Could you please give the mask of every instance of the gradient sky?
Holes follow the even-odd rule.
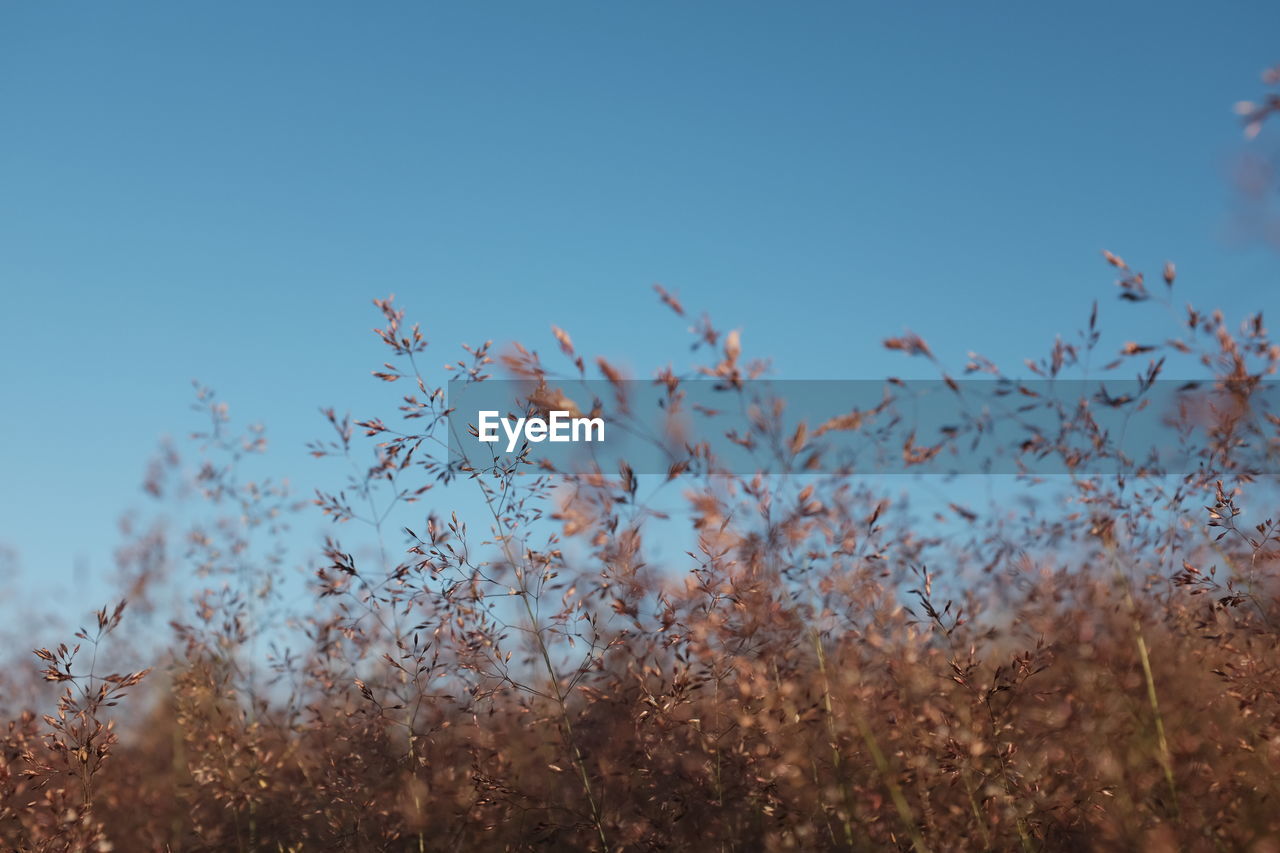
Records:
[[[1103,323],[1131,339],[1157,328],[1150,310],[1121,305],[1099,251],[1108,247],[1153,272],[1168,258],[1180,264],[1179,299],[1236,313],[1274,306],[1278,256],[1233,237],[1230,165],[1245,147],[1231,104],[1260,94],[1259,71],[1280,58],[1280,7],[1273,3],[1058,4],[720,3],[10,3],[0,6],[0,541],[19,552],[23,582],[60,590],[110,569],[119,511],[139,502],[143,468],[158,439],[199,425],[188,407],[193,377],[216,387],[239,417],[268,424],[275,468],[306,488],[330,476],[305,457],[303,442],[323,433],[319,405],[387,416],[397,398],[367,376],[382,360],[370,298],[393,292],[430,335],[437,364],[453,358],[458,343],[518,338],[552,353],[551,323],[567,328],[583,351],[607,354],[641,372],[684,356],[684,326],[653,299],[654,281],[741,333],[748,354],[772,356],[780,377],[875,378],[913,368],[879,343],[910,326],[953,366],[972,348],[1013,365],[1084,323],[1092,299],[1103,299]]]

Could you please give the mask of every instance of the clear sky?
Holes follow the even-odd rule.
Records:
[[[214,385],[239,417],[267,423],[277,469],[304,486],[327,479],[301,448],[323,430],[317,406],[388,416],[396,398],[367,376],[382,360],[370,298],[393,292],[433,339],[436,363],[453,358],[458,343],[518,338],[552,352],[551,323],[567,328],[580,348],[644,370],[683,356],[684,328],[653,299],[654,281],[741,333],[747,353],[772,356],[780,377],[875,378],[904,368],[879,342],[909,326],[954,365],[972,348],[1013,364],[1081,325],[1094,298],[1103,299],[1103,323],[1139,338],[1151,312],[1120,305],[1099,251],[1106,247],[1151,270],[1177,260],[1180,298],[1238,313],[1275,306],[1277,256],[1232,237],[1230,164],[1245,146],[1231,104],[1260,94],[1259,71],[1280,59],[1280,6],[1270,3],[447,3],[9,3],[0,4],[0,542],[18,550],[24,578],[45,590],[72,586],[74,564],[96,575],[110,568],[117,514],[140,499],[141,471],[160,436],[191,431],[190,380]]]

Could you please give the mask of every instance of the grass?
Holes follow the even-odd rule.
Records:
[[[313,502],[334,524],[300,600],[285,594],[294,502],[285,489],[243,473],[266,443],[259,429],[236,435],[226,406],[204,387],[196,395],[211,427],[194,439],[195,467],[169,447],[147,474],[147,491],[168,504],[189,490],[201,509],[190,526],[134,525],[120,553],[122,591],[132,603],[98,611],[95,629],[36,652],[41,669],[14,658],[4,670],[0,759],[0,847],[19,851],[778,850],[1280,850],[1280,647],[1274,478],[1246,451],[1276,434],[1253,397],[1280,359],[1259,315],[1233,330],[1219,313],[1188,309],[1162,345],[1124,344],[1114,365],[1141,367],[1150,387],[1170,356],[1201,367],[1234,402],[1185,425],[1210,437],[1192,470],[1088,476],[1087,457],[1119,459],[1111,438],[1074,412],[1034,452],[1059,453],[1066,480],[1023,477],[1009,494],[1036,504],[957,505],[926,517],[882,482],[848,477],[727,477],[705,457],[685,460],[664,475],[549,473],[523,460],[451,465],[443,450],[450,422],[444,390],[420,368],[428,339],[389,299],[376,301],[390,360],[373,374],[398,392],[397,412],[359,421],[325,410],[332,436],[311,448],[350,472],[344,484]],[[744,360],[742,339],[703,318],[694,323],[695,349],[710,356],[683,375],[664,374],[673,394],[692,377],[715,377],[740,409],[759,364]],[[782,470],[802,470],[827,431],[872,430],[861,412],[810,428],[784,429],[781,417],[760,416],[750,440]],[[488,344],[468,349],[450,368],[465,382],[484,382],[494,368],[552,386],[564,379],[523,346],[496,355]],[[1104,347],[1095,309],[1086,329],[1031,366],[1043,379],[1086,373]],[[571,380],[593,366],[622,393],[623,379],[610,362],[578,354],[567,331],[553,329]],[[1107,252],[1126,302],[1162,302],[1124,260]],[[910,334],[885,342],[908,357],[936,358],[924,340]],[[485,508],[478,520],[460,517],[449,501],[470,490]],[[917,444],[889,450],[922,463],[946,449]],[[657,541],[692,543],[683,558],[654,558]],[[1083,440],[1089,455],[1068,454],[1066,434]],[[969,370],[1005,377],[977,355]],[[658,288],[663,304],[683,316],[677,296]],[[672,491],[681,489],[683,512],[667,516]]]

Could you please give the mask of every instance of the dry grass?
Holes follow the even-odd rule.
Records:
[[[45,679],[61,690],[48,715],[13,709],[0,762],[0,840],[20,850],[833,849],[1280,849],[1280,719],[1274,523],[1244,523],[1273,493],[1219,441],[1194,475],[1130,478],[1074,476],[1069,487],[1025,483],[1043,501],[1033,515],[956,508],[967,532],[938,539],[943,523],[914,518],[880,489],[846,479],[715,477],[696,467],[648,484],[652,493],[683,487],[696,548],[685,565],[651,565],[644,554],[655,516],[633,473],[556,478],[516,466],[479,472],[453,469],[429,452],[443,426],[444,400],[416,370],[424,344],[387,299],[382,336],[395,354],[380,378],[416,386],[402,403],[402,429],[328,415],[335,436],[314,451],[356,460],[363,432],[374,453],[341,492],[315,500],[334,519],[364,526],[378,549],[366,562],[331,540],[286,654],[270,643],[271,627],[286,619],[276,550],[290,508],[283,490],[238,480],[242,457],[264,446],[257,432],[232,437],[225,406],[199,391],[211,421],[196,482],[213,515],[184,534],[178,563],[208,580],[166,644],[134,632],[109,645],[125,614],[104,610],[76,646],[37,651]],[[1194,314],[1169,349],[1197,351],[1218,375],[1243,386],[1274,371],[1278,356],[1259,320],[1232,334],[1219,316]],[[487,511],[483,534],[431,513],[404,549],[388,544],[387,518],[446,480],[480,491]],[[141,527],[122,554],[123,581],[140,601],[163,585],[165,533]],[[704,371],[738,382],[741,343],[702,321],[696,333],[716,354]],[[1058,344],[1043,369],[1067,371],[1100,339],[1091,324],[1077,346]],[[148,477],[152,493],[168,495],[178,458],[172,449]],[[102,660],[147,657],[155,671],[102,675]],[[492,357],[481,347],[457,367],[482,382]],[[531,352],[513,351],[510,369],[550,377]],[[923,341],[888,346],[933,358]],[[585,370],[566,333],[558,334],[570,361]],[[1112,255],[1132,299],[1134,273]],[[783,452],[805,455],[805,441],[792,438]],[[1242,424],[1216,424],[1239,437]]]
[[[16,663],[7,670],[0,770],[0,847],[13,850],[236,851],[521,850],[1280,850],[1280,616],[1273,481],[1246,461],[1242,438],[1275,440],[1275,424],[1249,421],[1247,399],[1280,360],[1259,316],[1233,331],[1219,314],[1188,311],[1164,344],[1121,348],[1154,378],[1166,353],[1192,359],[1238,394],[1239,407],[1215,414],[1201,467],[1190,474],[1022,482],[1037,506],[952,507],[953,523],[915,517],[887,488],[843,478],[715,477],[706,463],[643,479],[630,470],[564,478],[524,467],[450,468],[439,449],[446,423],[445,395],[418,370],[427,341],[388,300],[378,302],[392,359],[375,374],[403,394],[398,416],[356,422],[327,411],[333,434],[314,453],[351,461],[351,481],[315,501],[349,538],[369,542],[368,556],[353,557],[334,533],[301,607],[282,594],[290,500],[283,489],[241,479],[246,458],[265,446],[259,431],[233,435],[225,406],[201,388],[198,403],[211,417],[193,484],[208,513],[185,532],[139,524],[121,552],[122,584],[136,610],[106,609],[71,644],[38,651],[46,693]],[[737,390],[758,368],[743,360],[741,339],[701,319],[693,331],[710,360],[701,370]],[[1059,341],[1035,369],[1049,377],[1083,368],[1101,340],[1093,318],[1073,344]],[[167,630],[156,626],[160,600],[176,567],[200,588]],[[650,544],[682,522],[694,546],[684,561],[651,562]],[[473,529],[432,498],[476,489],[485,509]],[[148,492],[171,500],[180,461],[169,449],[148,474]],[[1108,253],[1126,302],[1159,301],[1126,262]],[[781,441],[766,418],[760,442],[800,466],[808,443],[799,432]],[[608,381],[621,383],[617,369],[577,354],[568,333],[554,332],[574,376],[594,364]],[[518,347],[502,357],[509,372],[555,381],[533,352]],[[486,344],[453,366],[467,381],[484,381],[494,360]],[[663,521],[652,504],[675,488],[683,491],[686,515]],[[907,355],[934,359],[926,343],[912,334],[885,343]],[[1111,449],[1078,418],[1063,419],[1102,455]],[[390,523],[403,510],[420,520],[406,533]],[[103,663],[133,660],[138,670],[116,673]],[[662,302],[682,315],[677,297],[659,288]],[[970,371],[1000,373],[977,356]],[[859,429],[855,416],[827,428]]]

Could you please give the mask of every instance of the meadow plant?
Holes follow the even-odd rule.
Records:
[[[131,521],[120,555],[122,597],[172,620],[165,627],[116,604],[97,612],[96,626],[7,669],[0,769],[0,846],[28,851],[753,850],[1280,850],[1280,516],[1275,515],[1274,453],[1280,421],[1264,404],[1280,355],[1259,314],[1233,324],[1219,312],[1175,307],[1176,269],[1167,264],[1154,281],[1107,252],[1125,310],[1163,309],[1171,320],[1163,340],[1105,342],[1096,303],[1079,330],[1010,374],[975,352],[962,370],[1052,417],[1053,429],[1022,435],[1007,450],[1017,459],[1054,462],[1060,476],[1012,475],[984,506],[951,492],[930,503],[917,496],[947,482],[813,472],[822,436],[860,432],[886,442],[865,410],[798,427],[750,394],[767,363],[747,358],[742,336],[700,316],[692,323],[694,366],[653,373],[674,406],[691,382],[715,382],[726,406],[750,414],[750,429],[724,438],[788,474],[734,473],[704,444],[654,474],[628,465],[553,471],[528,451],[471,460],[451,455],[449,431],[466,429],[440,376],[426,368],[428,340],[391,298],[376,300],[388,360],[373,373],[395,395],[394,410],[359,419],[324,409],[327,434],[311,451],[345,470],[343,483],[313,499],[333,527],[302,585],[288,574],[297,504],[283,484],[247,476],[266,443],[260,428],[236,434],[227,407],[202,386],[196,400],[211,426],[193,441],[194,468],[168,447],[146,475],[149,494],[202,507],[187,527]],[[588,375],[615,387],[620,421],[627,379],[613,361],[579,352],[567,330],[554,328],[557,369],[526,345],[469,347],[448,367],[455,383],[487,383],[495,374],[528,382],[546,408]],[[1125,453],[1096,410],[1140,411],[1172,365],[1206,389],[1200,405],[1177,411],[1168,428],[1187,439],[1192,463],[1167,469]],[[1041,395],[1045,382],[1137,374],[1134,394],[1065,407]],[[922,435],[883,450],[910,470],[990,432],[977,414],[934,443]],[[886,348],[935,364],[946,387],[968,394],[918,335],[886,339]],[[678,296],[658,287],[661,302],[683,318]]]

